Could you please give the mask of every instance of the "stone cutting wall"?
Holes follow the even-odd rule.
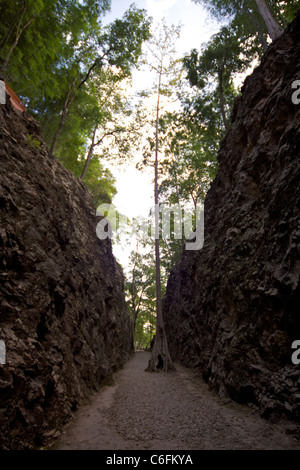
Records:
[[[6,365],[0,365],[0,447],[5,449],[24,449],[43,445],[57,435],[74,410],[82,403],[117,369],[129,358],[131,347],[131,332],[129,316],[125,304],[122,270],[114,258],[110,240],[100,241],[96,235],[96,209],[86,187],[55,159],[50,158],[48,151],[41,138],[41,130],[36,122],[27,114],[14,110],[8,99],[6,105],[0,105],[0,211],[1,215],[0,238],[1,265],[0,274],[0,339],[6,343]]]
[[[291,362],[293,340],[300,340],[300,295],[299,284],[300,262],[300,209],[300,105],[292,97],[296,90],[292,86],[295,80],[300,80],[300,16],[298,16],[281,37],[270,45],[260,64],[245,81],[241,95],[236,101],[232,116],[232,126],[222,142],[218,156],[219,170],[205,200],[205,244],[199,252],[186,251],[171,273],[163,303],[163,312],[171,356],[187,365],[198,368],[210,385],[222,395],[229,396],[242,403],[255,403],[266,417],[279,413],[300,418],[300,366]]]

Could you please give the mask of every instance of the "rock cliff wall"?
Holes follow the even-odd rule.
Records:
[[[300,155],[300,104],[293,102],[292,97],[296,90],[292,86],[293,82],[300,79],[300,15],[278,40],[270,45],[260,64],[246,80],[241,93],[235,104],[232,117],[232,126],[223,141],[218,156],[219,170],[205,201],[205,244],[199,252],[185,251],[180,261],[172,271],[163,303],[163,310],[171,356],[187,365],[199,368],[210,385],[221,394],[243,403],[253,403],[261,409],[264,416],[285,413],[293,417],[300,417],[300,366],[292,363],[292,342],[300,339],[300,298],[299,283],[300,261],[300,228],[299,219],[300,185],[299,159]]]
[[[0,177],[1,225],[0,229],[1,277],[0,291],[1,295],[0,338],[6,344],[6,365],[0,365],[0,448],[23,449],[43,444],[53,437],[80,403],[84,402],[130,355],[130,324],[125,302],[123,287],[123,274],[112,253],[110,240],[100,241],[96,235],[96,210],[87,189],[55,159],[51,159],[40,137],[40,130],[36,122],[27,114],[15,111],[8,100],[6,105],[0,105]]]

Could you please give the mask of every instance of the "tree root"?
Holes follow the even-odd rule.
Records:
[[[166,339],[164,334],[161,335],[156,335],[155,342],[152,350],[151,357],[149,361],[148,366],[145,370],[149,372],[168,372],[177,371],[172,361],[168,350],[167,343]]]

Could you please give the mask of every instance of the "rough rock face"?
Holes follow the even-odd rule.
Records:
[[[6,365],[0,365],[0,447],[10,449],[30,448],[43,444],[53,437],[80,403],[84,402],[129,356],[131,342],[129,314],[126,310],[123,286],[123,274],[112,253],[110,240],[100,241],[96,235],[96,211],[87,189],[55,159],[51,159],[40,137],[40,129],[32,118],[13,109],[7,99],[7,104],[0,106],[1,221],[0,234],[1,266],[1,295],[0,338],[6,345]]]
[[[232,117],[232,127],[222,142],[218,157],[219,172],[210,189],[205,202],[205,242],[201,251],[185,251],[180,261],[171,272],[163,305],[164,316],[171,357],[187,365],[199,368],[210,385],[221,394],[243,403],[253,403],[260,408],[264,417],[276,414],[286,414],[294,418],[300,418],[300,365],[293,364],[291,346],[294,340],[300,340],[300,299],[299,284],[300,262],[300,228],[299,219],[300,185],[299,159],[300,153],[300,104],[292,103],[293,82],[300,79],[300,15],[276,42],[271,44],[260,65],[245,81],[241,95],[236,101]]]

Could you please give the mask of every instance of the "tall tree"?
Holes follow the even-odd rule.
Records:
[[[116,67],[122,72],[123,76],[130,76],[132,67],[136,65],[142,50],[142,43],[150,37],[150,33],[149,29],[150,23],[146,16],[146,12],[135,7],[131,6],[129,10],[125,13],[122,20],[117,19],[102,32],[101,28],[93,29],[93,33],[89,33],[80,44],[80,48],[72,63],[71,68],[73,72],[68,84],[68,88],[64,98],[57,128],[53,137],[50,148],[50,153],[53,154],[56,144],[69,113],[71,107],[78,94],[82,91],[86,92],[91,78],[101,71],[105,67]]]
[[[151,249],[151,245],[144,241],[142,243],[142,251],[140,254],[139,249],[140,242],[138,240],[136,250],[131,252],[131,261],[129,269],[126,275],[125,289],[128,308],[131,315],[132,327],[133,349],[148,346],[155,332],[155,317],[156,313],[155,302],[155,264],[153,254]],[[147,326],[151,327],[148,330]]]
[[[157,313],[156,306],[156,283],[155,254],[153,250],[153,241],[152,237],[143,237],[138,241],[136,249],[131,252],[131,258],[129,266],[126,270],[125,275],[125,290],[128,309],[131,315],[133,331],[134,348],[148,348],[152,339],[156,333],[156,317]],[[164,295],[167,283],[168,273],[166,267],[165,260],[162,260],[161,267],[161,285],[162,295]]]
[[[90,99],[91,81],[107,67],[118,70],[125,76],[130,76],[132,68],[136,65],[141,52],[142,43],[149,38],[150,19],[147,18],[145,10],[141,10],[132,5],[123,17],[104,27],[101,23],[103,14],[110,8],[110,0],[3,0],[0,6],[1,11],[0,38],[0,67],[2,65],[3,75],[23,101],[30,113],[41,122],[44,130],[44,138],[52,153],[63,145],[63,139],[69,141],[69,136],[63,131],[69,119],[76,124],[75,129],[78,133],[78,141],[89,140],[96,125],[91,128],[85,114],[81,112],[81,126],[77,125],[80,114],[76,117],[74,111],[84,106]],[[70,133],[72,126],[67,126]]]
[[[34,10],[29,14],[29,18],[24,19],[25,16],[28,9],[28,2],[24,1],[20,15],[18,21],[17,21],[13,39],[9,46],[7,51],[3,58],[4,59],[0,67],[0,73],[3,73],[7,67],[12,54],[15,48],[16,48],[21,37],[24,32],[31,24],[35,19],[37,14]],[[12,32],[10,31],[9,35]]]
[[[215,78],[216,88],[216,95],[219,102],[219,111],[221,114],[223,125],[226,131],[229,129],[228,114],[228,108],[230,108],[226,102],[232,100],[232,94],[233,90],[232,81],[235,73],[243,71],[249,64],[250,61],[245,54],[236,36],[234,36],[228,27],[223,27],[220,32],[213,36],[203,49],[199,55],[195,49],[190,55],[185,57],[184,63],[188,73],[188,78],[191,85],[196,86],[200,89],[206,88],[211,90],[211,80]]]
[[[242,22],[250,34],[254,34],[252,29],[253,25],[261,36],[262,31],[260,22],[257,18],[257,14],[262,18],[264,33],[267,32],[272,40],[276,39],[281,33],[287,22],[291,21],[300,6],[299,0],[245,0],[242,2],[238,0],[192,0],[196,3],[200,3],[209,9],[218,18],[223,20],[226,15],[229,21],[242,24]]]
[[[178,61],[175,57],[174,43],[180,33],[179,28],[173,26],[169,27],[163,22],[160,30],[156,30],[153,35],[153,39],[148,46],[151,56],[149,61],[149,65],[156,75],[156,97],[154,146],[152,145],[154,152],[154,192],[155,214],[155,244],[156,288],[156,333],[155,342],[149,362],[147,370],[152,372],[157,371],[170,371],[175,369],[169,353],[164,326],[162,307],[161,280],[160,246],[159,213],[158,181],[159,155],[159,121],[161,108],[163,105],[161,101],[162,96],[170,98],[172,95],[170,84],[176,79],[175,70],[177,71]]]
[[[138,134],[135,130],[138,124],[133,121],[139,121],[134,114],[134,110],[130,105],[127,95],[127,91],[130,84],[129,80],[124,79],[122,74],[118,69],[107,67],[91,80],[88,96],[90,100],[90,107],[84,111],[85,126],[92,135],[86,155],[84,167],[80,178],[84,179],[87,173],[91,160],[102,154],[104,156],[107,151],[109,146],[112,154],[114,146],[118,153],[118,161],[123,157],[127,157],[130,151],[130,147],[134,145],[136,140],[138,140]],[[96,152],[100,149],[100,154]]]
[[[101,22],[101,16],[110,8],[110,0],[2,0],[0,6],[0,65],[2,74],[6,80],[10,82],[14,89],[26,102],[28,109],[35,110],[35,104],[51,96],[53,97],[59,94],[61,83],[56,81],[55,72],[56,68],[63,69],[74,54],[84,36],[88,30],[92,31]]]
[[[184,63],[190,85],[197,91],[193,99],[188,98],[195,112],[199,115],[199,119],[202,123],[206,122],[210,129],[214,123],[216,133],[220,139],[230,126],[230,115],[236,93],[234,85],[234,79],[236,74],[245,71],[252,59],[253,55],[253,47],[250,47],[250,51],[243,47],[239,37],[228,27],[222,27],[219,33],[215,34],[199,53],[193,49],[190,54],[185,56]]]
[[[194,92],[185,98],[185,105],[192,119],[196,119],[203,124],[215,141],[220,141],[230,126],[230,117],[234,101],[238,91],[236,84],[238,78],[246,73],[247,69],[252,67],[268,47],[268,31],[258,6],[257,0],[246,0],[242,2],[235,0],[193,0],[197,3],[202,3],[221,21],[227,18],[227,25],[221,27],[220,31],[210,39],[208,43],[202,46],[201,51],[193,50],[184,59],[184,64],[187,71],[187,77]],[[300,5],[300,0],[291,2],[283,1],[269,0],[263,2],[265,8],[275,20],[273,29],[279,34],[283,27],[275,28],[275,22],[283,26],[295,10],[296,4]],[[262,2],[260,6],[262,10]]]
[[[215,141],[212,145],[212,137],[202,122],[191,118],[188,114],[183,111],[167,112],[160,119],[164,144],[164,157],[160,163],[161,172],[163,176],[159,189],[160,200],[168,207],[175,208],[171,213],[170,226],[171,232],[169,237],[163,237],[161,245],[161,254],[168,273],[179,259],[184,249],[186,240],[192,230],[195,230],[200,210],[203,206],[205,197],[212,181],[216,174],[217,170],[216,156],[219,143],[215,136]]]
[[[268,32],[272,40],[276,39],[282,34],[283,30],[275,19],[265,1],[263,0],[256,0],[256,3],[259,11],[264,20],[267,27]]]
[[[155,371],[160,369],[167,371],[173,369],[171,358],[168,349],[166,336],[164,326],[162,310],[161,278],[160,258],[159,239],[159,210],[158,187],[158,134],[161,89],[161,83],[163,71],[163,61],[162,59],[158,69],[158,79],[157,98],[155,132],[155,164],[154,187],[155,219],[155,249],[156,283],[156,310],[157,314],[156,331],[156,336],[151,358],[149,362],[148,371]]]
[[[189,115],[184,112],[172,113],[166,113],[163,117],[162,122],[165,138],[165,158],[162,162],[162,171],[164,175],[164,179],[160,186],[160,195],[165,196],[170,204],[187,204],[192,206],[196,211],[198,204],[203,203],[210,184],[216,175],[217,169],[217,162],[216,155],[219,142],[215,142],[212,148],[211,136],[207,134],[206,127],[196,120],[191,119]]]

